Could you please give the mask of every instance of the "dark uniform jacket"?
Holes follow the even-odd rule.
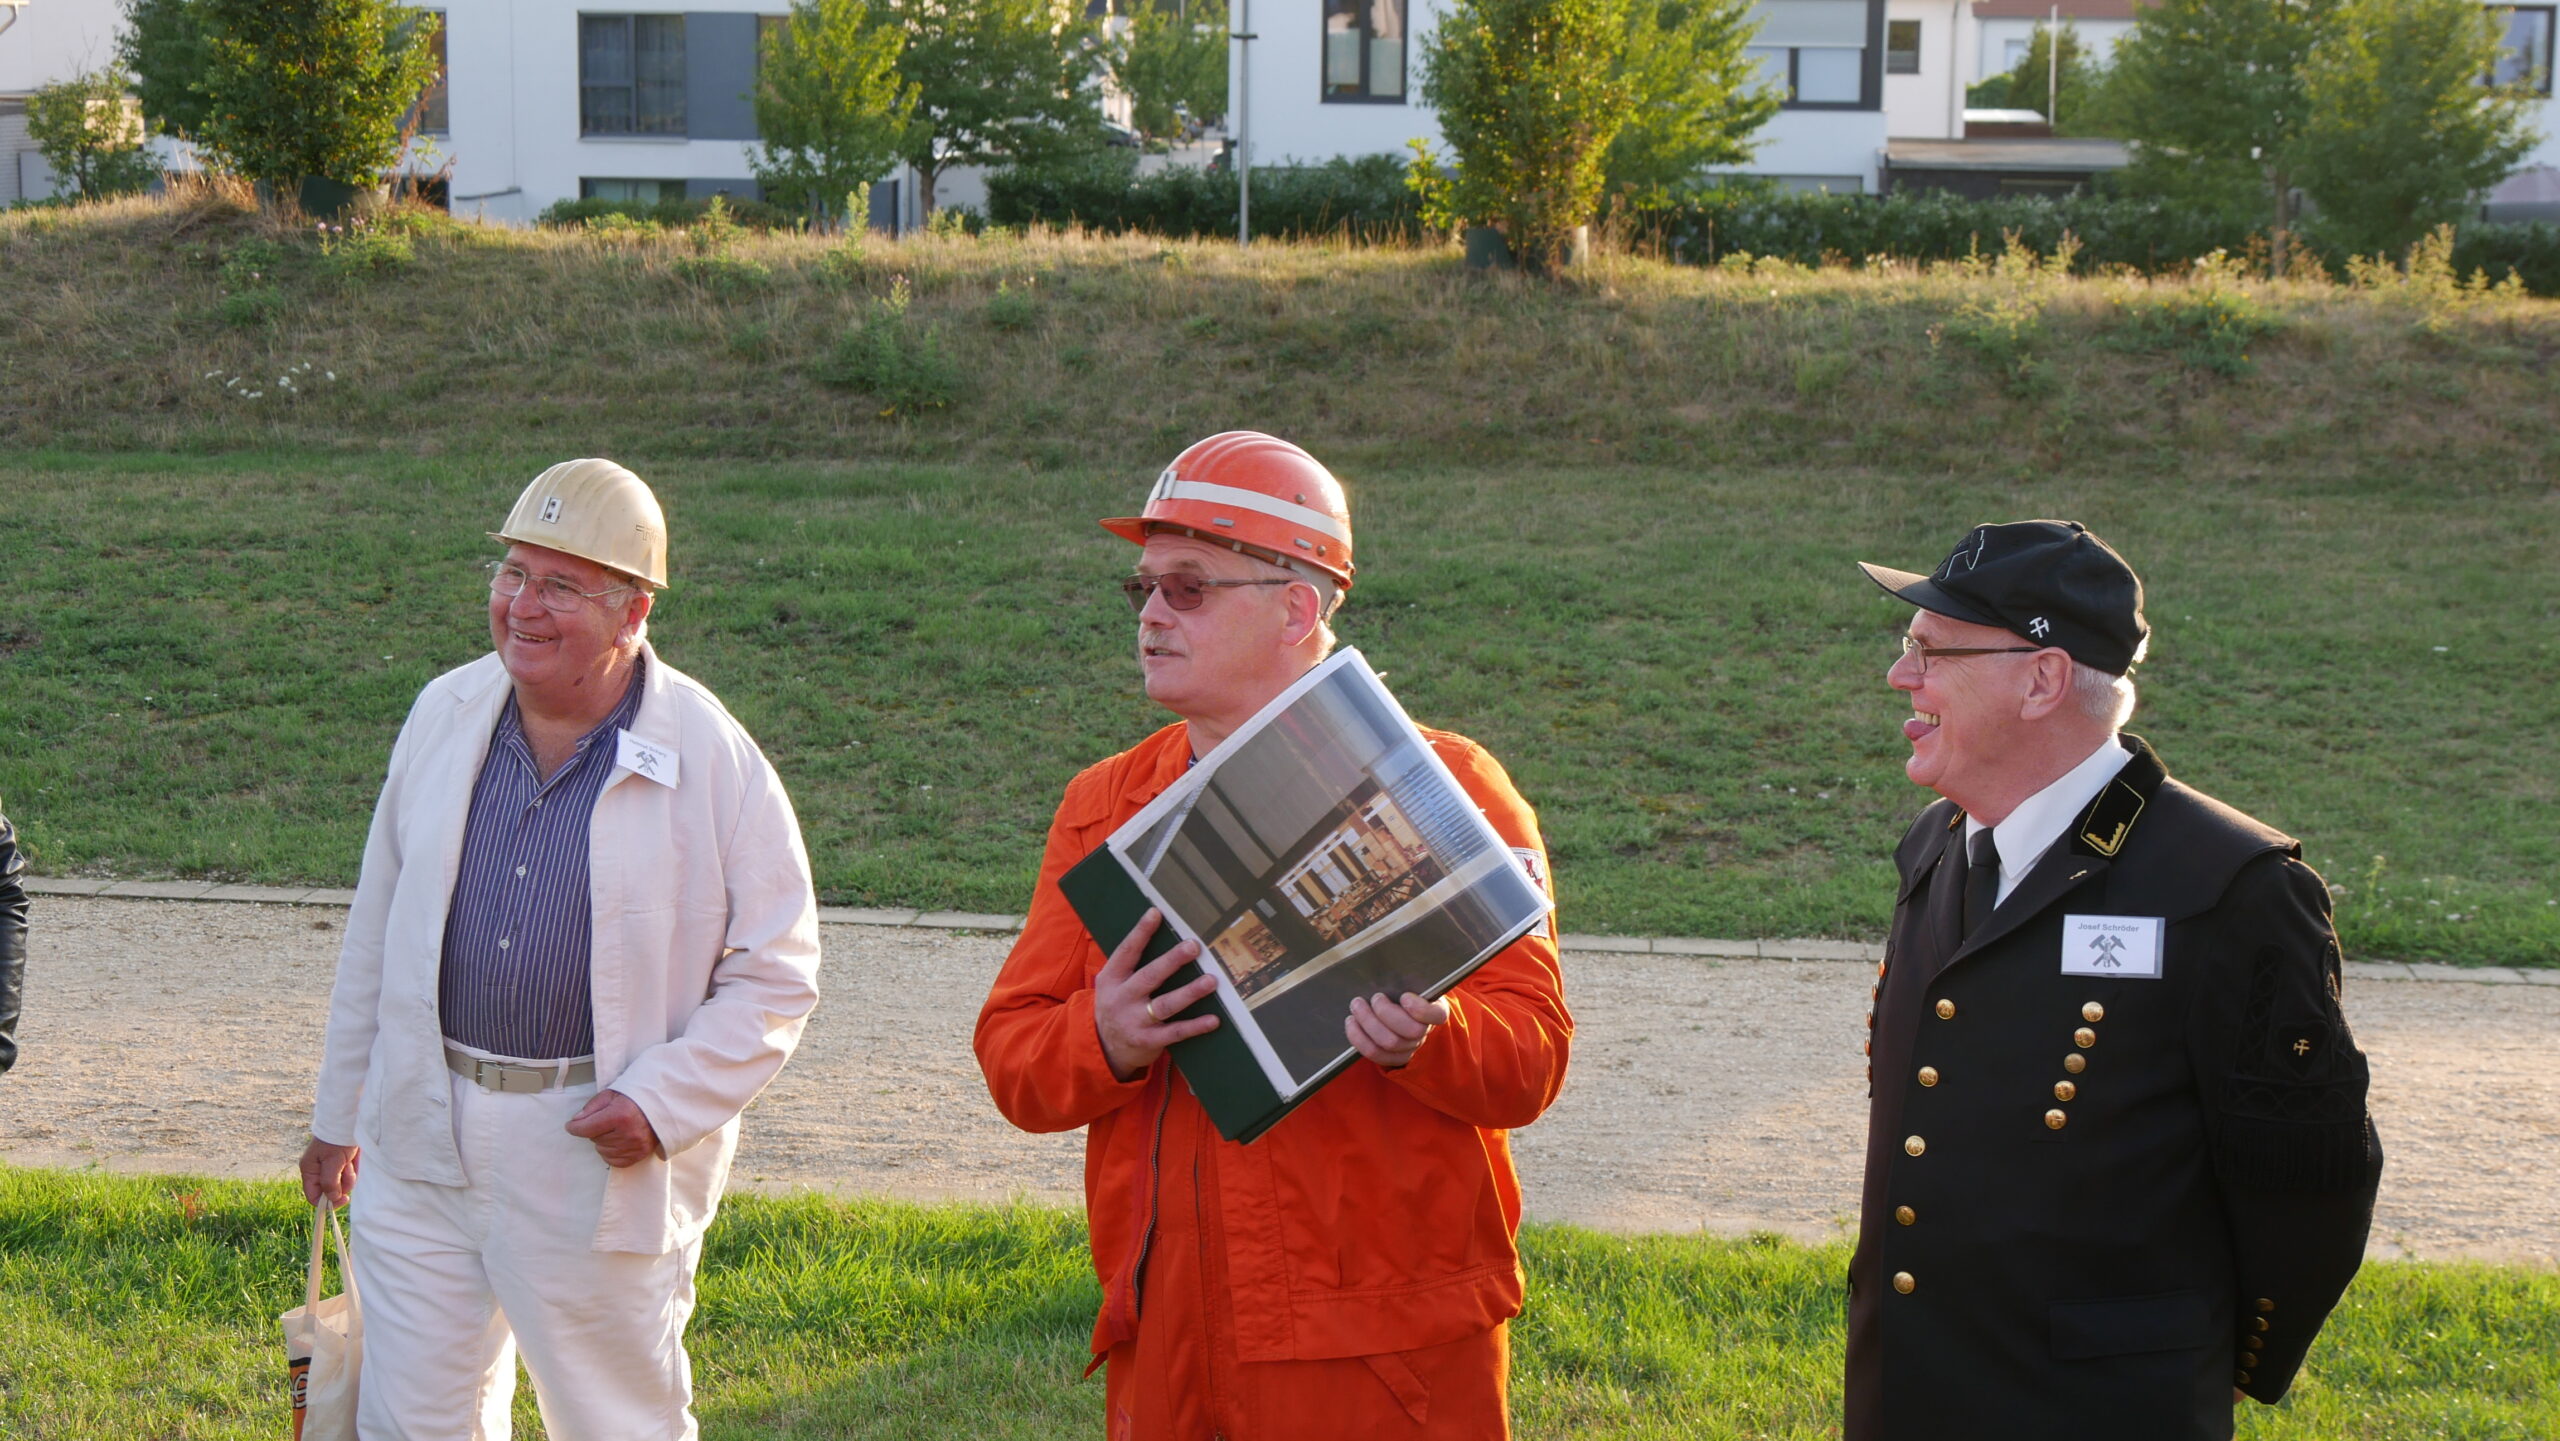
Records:
[[[2325,886],[2289,838],[2169,778],[2147,744],[2122,737],[2133,757],[1970,940],[1960,940],[1966,816],[1943,799],[1925,811],[1896,852],[1901,886],[1871,1025],[1871,1115],[1859,1238],[1852,1262],[1846,1405],[1848,1441],[2167,1441],[2231,1436],[2234,1386],[2267,1403],[2282,1395],[2361,1259],[2383,1157],[2365,1109],[2368,1073],[2339,1008],[2340,959]],[[2159,936],[2157,978],[2138,977],[2146,933]],[[2113,959],[2097,948],[2112,931],[2132,939]],[[2135,918],[2111,927],[2068,917]]]

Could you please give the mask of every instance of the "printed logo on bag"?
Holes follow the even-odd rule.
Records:
[[[1551,886],[1544,858],[1535,848],[1513,847],[1512,852],[1529,880],[1543,892],[1552,896]]]
[[[2060,954],[2060,974],[2125,979],[2159,979],[2162,974],[2161,935],[2164,923],[2162,918],[2094,915],[2065,915]]]

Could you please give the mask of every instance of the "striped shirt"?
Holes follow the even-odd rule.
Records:
[[[625,695],[612,714],[578,741],[573,757],[545,782],[526,742],[516,699],[507,699],[473,791],[443,942],[438,994],[443,1032],[448,1040],[499,1056],[539,1060],[586,1056],[594,1050],[590,971],[592,930],[589,841],[593,805],[617,766],[615,736],[635,719],[643,691],[642,662],[636,664]]]

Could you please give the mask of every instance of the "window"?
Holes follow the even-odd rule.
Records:
[[[1745,53],[1760,63],[1769,84],[1780,91],[1789,105],[1857,106],[1862,102],[1865,50],[1858,48],[1811,46],[1787,47],[1752,46]]]
[[[1921,22],[1917,20],[1891,20],[1887,22],[1886,69],[1887,74],[1918,74],[1921,69]]]
[[[2503,21],[2500,54],[2488,79],[2491,84],[2502,86],[2520,86],[2545,95],[2553,94],[2553,56],[2555,6],[2492,6],[2492,16]]]
[[[447,58],[447,13],[440,10],[429,10],[422,13],[435,27],[427,46],[434,60],[434,71],[413,112],[413,119],[420,134],[449,135],[449,110]]]
[[[1402,103],[1405,98],[1405,21],[1407,0],[1323,0],[1322,99],[1327,102],[1369,102]]]
[[[1790,107],[1855,108],[1872,104],[1867,89],[1870,8],[1866,0],[1760,0],[1761,27],[1746,54],[1760,63],[1770,85],[1778,90]]]
[[[2031,47],[2031,40],[2011,39],[2003,42],[2002,73],[2014,72],[2025,60]]]
[[[687,199],[687,181],[680,180],[587,177],[580,180],[580,198],[653,204],[668,200]]]
[[[686,87],[685,18],[682,14],[637,15],[581,15],[580,26],[581,134],[592,135],[686,135]]]

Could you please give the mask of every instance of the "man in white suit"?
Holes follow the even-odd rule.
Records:
[[[354,1267],[366,1328],[358,1431],[368,1441],[475,1441],[505,1437],[519,1346],[554,1441],[647,1441],[696,1435],[682,1334],[693,1304],[693,1272],[735,1150],[740,1112],[783,1066],[817,997],[818,936],[810,872],[790,800],[757,746],[707,689],[661,662],[644,637],[655,591],[666,584],[664,519],[649,488],[622,466],[589,458],[551,467],[526,489],[497,538],[509,547],[490,567],[491,654],[435,679],[418,697],[393,749],[339,963],[302,1180],[311,1200],[353,1201]]]

